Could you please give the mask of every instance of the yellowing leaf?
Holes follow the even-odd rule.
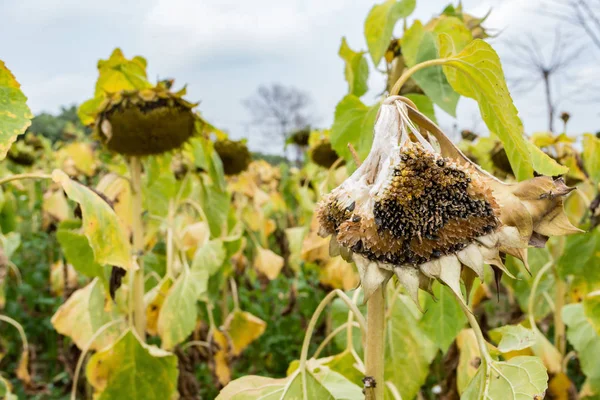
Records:
[[[583,151],[583,157],[584,163],[586,170],[593,182],[599,185],[600,181],[600,139],[591,134],[584,134]]]
[[[218,346],[218,348],[213,357],[214,371],[219,383],[224,386],[230,382],[231,378],[231,370],[229,364],[229,343],[225,334],[219,330],[214,330],[212,338],[214,343]]]
[[[353,265],[343,260],[342,257],[337,256],[329,259],[325,265],[319,270],[319,279],[322,284],[337,289],[342,289],[346,291],[356,288],[359,282],[359,278]]]
[[[76,291],[59,308],[50,321],[58,333],[70,337],[81,350],[88,345],[93,335],[105,325],[118,317],[117,312],[112,309],[112,303],[107,300],[103,286],[96,278],[83,288]],[[125,325],[125,321],[104,330],[94,341],[90,347],[92,349],[101,349],[113,343],[117,338]]]
[[[210,231],[208,223],[204,222],[197,222],[186,226],[183,230],[181,234],[181,250],[185,251],[192,255],[196,252],[198,248],[205,245],[209,239]]]
[[[60,222],[68,218],[70,210],[65,196],[63,190],[55,190],[46,192],[43,197],[42,209],[45,214],[49,216],[51,220]]]
[[[277,278],[284,264],[284,259],[269,249],[258,247],[254,262],[255,269],[264,275],[270,280]]]
[[[465,391],[469,383],[476,374],[477,370],[481,363],[481,358],[475,335],[472,329],[463,329],[458,335],[456,339],[457,346],[460,352],[457,370],[457,385],[458,393],[461,394]]]
[[[93,176],[95,174],[96,166],[96,162],[94,152],[91,146],[91,144],[82,142],[74,142],[69,144],[62,149],[73,162],[73,164],[78,171],[89,177]]]
[[[31,385],[32,381],[31,377],[29,373],[29,354],[27,350],[24,350],[21,355],[16,371],[16,376],[27,386]]]
[[[296,271],[300,270],[301,260],[301,253],[303,244],[303,240],[307,230],[305,227],[300,226],[300,227],[285,228],[285,234],[287,241],[290,254],[288,261],[291,267]]]
[[[63,172],[59,170],[53,170],[52,177],[54,181],[61,184],[70,199],[79,203],[82,209],[83,221],[83,231],[93,249],[95,261],[99,264],[106,264],[118,266],[127,269],[132,269],[130,243],[121,226],[116,215],[110,206],[98,195],[83,185],[72,180]]]
[[[121,176],[112,173],[103,176],[96,186],[97,191],[104,194],[107,198],[113,202],[113,206],[115,213],[125,229],[128,237],[132,230],[132,219],[133,215],[131,186],[128,180],[125,179]]]
[[[577,394],[576,389],[574,385],[566,374],[561,372],[552,377],[550,380],[548,390],[554,400],[569,400],[577,397],[576,394]]]
[[[75,270],[72,265],[68,264],[67,263],[66,267],[61,259],[50,266],[50,289],[52,294],[56,296],[63,296],[65,287],[65,274],[67,277],[67,288],[73,289],[77,287],[77,274]],[[66,268],[66,274],[64,273]]]
[[[382,4],[378,4],[372,7],[365,21],[364,29],[364,33],[372,60],[376,67],[385,53],[391,39],[394,27],[397,21],[401,18],[409,16],[413,11],[416,4],[416,0],[403,0],[399,1],[393,0],[385,0]]]
[[[130,329],[121,338],[109,348],[96,353],[90,359],[86,368],[86,375],[89,382],[96,391],[94,399],[101,400],[123,399],[124,393],[126,393],[126,398],[131,400],[164,399],[169,399],[176,394],[178,373],[176,356],[168,352],[161,350],[155,346],[145,344],[140,341]]]
[[[4,159],[9,149],[19,135],[23,134],[30,125],[33,116],[29,108],[26,103],[27,99],[20,89],[20,85],[10,71],[0,59],[0,160]]]
[[[560,164],[550,157],[531,142],[527,141],[527,145],[529,148],[533,165],[533,169],[537,172],[543,175],[550,176],[554,176],[561,175],[565,174],[569,172],[569,168]]]
[[[250,313],[238,310],[236,310],[230,314],[225,322],[225,330],[231,339],[231,351],[232,355],[236,356],[240,355],[247,346],[263,334],[266,328],[266,322]]]
[[[475,99],[478,103],[482,117],[490,130],[498,136],[504,146],[512,168],[519,181],[533,177],[532,159],[529,148],[523,134],[523,126],[506,85],[499,57],[489,44],[479,39],[473,41],[464,48],[460,53],[456,53],[451,38],[447,35],[443,34],[439,36],[440,56],[447,59],[443,67],[444,72],[450,84],[459,94]]]
[[[160,282],[143,297],[145,297],[146,309],[146,331],[151,335],[158,335],[157,324],[160,311],[168,292],[172,285],[172,282],[170,278],[166,278]]]
[[[343,37],[338,54],[345,62],[345,77],[349,88],[348,93],[353,94],[359,97],[366,93],[368,89],[367,83],[369,72],[368,64],[363,52],[356,52],[351,49],[348,44],[345,37]]]
[[[143,57],[135,56],[130,60],[126,59],[120,48],[115,48],[107,60],[99,60],[98,65],[99,76],[96,83],[95,96],[100,96],[107,93],[114,93],[126,90],[131,90],[148,88],[153,87],[147,79],[146,70],[147,61]]]

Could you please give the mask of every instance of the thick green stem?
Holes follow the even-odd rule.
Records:
[[[142,199],[141,180],[142,166],[139,157],[131,157],[130,162],[131,185],[132,193],[132,206],[133,214],[132,219],[133,241],[133,251],[139,267],[136,271],[131,271],[131,278],[130,282],[132,289],[132,294],[134,326],[137,333],[142,341],[145,341],[145,318],[144,295],[144,270],[142,257],[144,249],[144,236],[142,218]]]
[[[365,370],[366,375],[365,382],[365,399],[383,400],[385,384],[384,381],[384,354],[385,326],[385,286],[381,285],[372,295],[367,302],[367,330],[365,362]],[[370,381],[371,377],[375,382]]]

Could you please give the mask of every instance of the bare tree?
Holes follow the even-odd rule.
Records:
[[[264,135],[270,138],[275,135],[282,141],[285,154],[285,147],[286,141],[290,134],[299,129],[303,129],[310,125],[314,118],[310,111],[312,104],[310,96],[306,93],[293,87],[287,87],[276,83],[268,86],[262,85],[258,88],[256,93],[242,102],[252,115],[252,123],[260,126]]]
[[[540,14],[549,16],[554,18],[561,23],[567,23],[576,29],[582,30],[589,38],[594,45],[600,50],[600,1],[596,0],[547,0],[548,7],[542,7],[538,10]]]
[[[559,91],[558,78],[564,76],[582,53],[583,47],[574,45],[574,39],[563,35],[560,30],[556,29],[552,43],[551,49],[544,45],[530,33],[518,39],[510,39],[510,48],[511,54],[504,59],[518,71],[517,77],[509,77],[509,82],[516,92],[527,92],[532,90],[541,82],[543,86],[547,110],[549,131],[554,131],[554,122],[557,107],[560,102],[577,94],[581,94],[581,88],[574,88],[571,92],[558,96],[554,95]]]

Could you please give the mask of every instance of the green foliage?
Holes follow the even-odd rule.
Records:
[[[86,374],[93,387],[99,391],[97,399],[120,399],[125,392],[130,399],[168,399],[176,392],[178,372],[177,367],[177,358],[170,353],[161,350],[153,346],[141,342],[130,329],[111,347],[94,354],[88,363],[86,369]]]
[[[4,159],[12,143],[16,140],[18,136],[24,133],[26,129],[31,123],[32,114],[26,103],[27,99],[20,89],[20,85],[5,65],[0,59],[0,160]]]
[[[374,64],[378,65],[386,50],[393,32],[394,27],[400,18],[406,18],[414,11],[416,4],[415,0],[388,0],[383,3],[373,6],[368,15],[365,21],[364,32],[370,54]]]
[[[456,107],[460,96],[449,83],[441,66],[433,66],[416,72],[413,77],[429,98],[436,104],[452,116],[456,116]],[[436,39],[436,35],[431,32],[425,31],[421,23],[417,20],[410,29],[404,35],[403,42],[405,51],[404,55],[407,65],[411,67],[415,65],[426,61],[440,58],[440,52]]]
[[[359,97],[366,93],[368,89],[367,84],[368,76],[369,72],[368,65],[363,52],[354,52],[349,46],[345,38],[342,39],[338,55],[345,61],[345,77],[349,87],[348,93]]]
[[[490,363],[491,374],[488,385],[485,384],[486,379],[483,368],[480,368],[477,374],[473,379],[460,399],[474,400],[483,399],[499,400],[502,399],[513,399],[524,400],[538,397],[542,399],[547,388],[548,375],[540,359],[535,357],[520,356],[513,358],[506,362],[494,361]]]
[[[357,148],[360,159],[364,159],[370,148],[372,141],[372,134],[375,121],[379,107],[379,103],[370,107],[363,104],[361,100],[354,95],[350,94],[342,99],[336,107],[334,121],[331,131],[330,138],[331,144],[334,150],[341,156],[347,160],[351,160],[351,155],[347,146],[348,142],[352,144]]]
[[[81,132],[88,134],[92,131],[83,125],[77,114],[77,105],[72,105],[68,107],[61,107],[59,113],[56,115],[44,112],[38,114],[33,118],[30,126],[27,131],[32,133],[39,134],[51,140],[52,144],[61,141],[68,141],[74,133]]]

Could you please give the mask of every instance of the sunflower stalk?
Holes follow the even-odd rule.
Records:
[[[145,341],[145,324],[144,289],[144,270],[142,257],[144,248],[142,213],[142,199],[141,181],[142,165],[139,157],[132,156],[129,163],[131,180],[132,198],[132,208],[133,214],[132,219],[133,241],[133,257],[138,268],[132,271],[130,281],[132,292],[130,309],[133,313],[133,321],[135,329],[140,338]]]
[[[384,399],[384,366],[385,314],[385,283],[374,292],[367,303],[367,330],[365,360],[365,369],[366,375],[363,380],[364,386],[365,399],[372,400],[379,400]]]

